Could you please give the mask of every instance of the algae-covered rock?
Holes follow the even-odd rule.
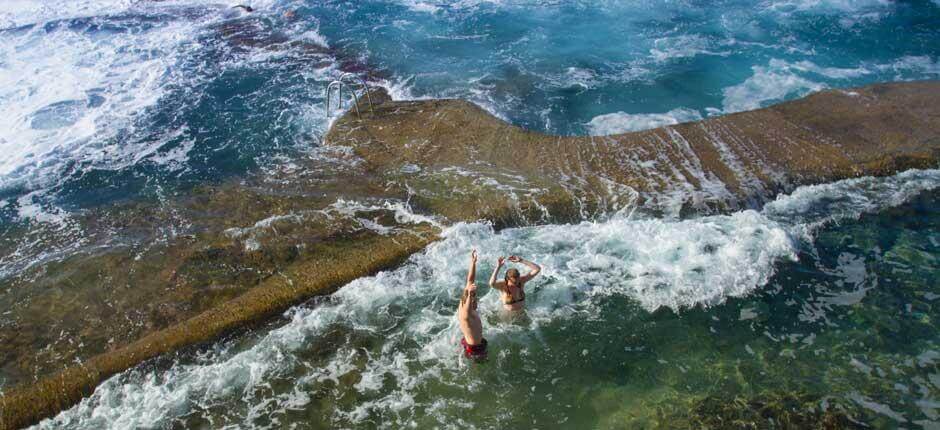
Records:
[[[232,299],[216,305],[185,321],[145,335],[140,339],[122,348],[93,357],[81,365],[68,368],[59,373],[29,385],[22,385],[4,393],[0,401],[0,428],[15,428],[30,424],[78,401],[104,379],[148,359],[214,338],[226,332],[262,318],[269,317],[304,298],[316,294],[326,294],[366,273],[372,273],[399,263],[410,254],[419,251],[435,238],[435,228],[424,226],[414,230],[382,235],[364,233],[312,246],[311,253],[317,256],[287,267],[277,276],[270,277],[260,285]]]
[[[716,396],[709,396],[695,403],[689,415],[688,428],[701,429],[738,429],[742,430],[761,429],[811,429],[832,430],[865,428],[850,419],[843,413],[830,406],[823,409],[821,399],[787,393],[783,394],[772,393],[749,398],[739,397],[727,398]],[[660,428],[676,428],[667,422]]]
[[[520,212],[540,208],[546,220],[558,215],[608,213],[639,204],[677,214],[754,207],[793,187],[865,175],[886,175],[909,168],[935,166],[940,152],[940,81],[872,85],[847,91],[826,91],[768,108],[637,132],[608,136],[571,137],[544,135],[507,124],[474,104],[461,100],[393,101],[377,106],[374,113],[347,114],[335,123],[324,140],[327,144],[350,148],[367,163],[369,171],[407,184],[418,197],[428,199],[427,206],[456,217],[482,214],[464,211],[459,204],[487,203],[495,207],[517,205]],[[460,200],[441,192],[441,184],[450,182],[459,191]],[[402,170],[421,173],[406,178],[399,174]]]
[[[30,424],[77,402],[103,379],[153,357],[214,338],[231,329],[270,316],[318,294],[326,294],[356,278],[393,266],[435,239],[440,223],[485,220],[501,226],[582,220],[641,208],[674,216],[754,207],[793,187],[864,175],[887,175],[907,168],[935,166],[940,154],[940,82],[913,82],[868,86],[848,92],[828,91],[768,108],[628,134],[597,137],[553,137],[506,124],[472,103],[458,100],[391,101],[382,92],[374,92],[375,111],[350,112],[335,122],[319,151],[253,177],[198,187],[156,204],[139,202],[94,209],[75,216],[73,223],[88,237],[67,257],[26,268],[4,282],[0,303],[7,311],[0,326],[0,366],[13,382],[31,381],[6,390],[0,401],[0,429]],[[744,410],[717,410],[715,415],[747,423],[773,403],[771,417],[779,422],[826,423],[828,415],[801,416],[786,407],[788,400],[746,400]],[[281,42],[241,36],[234,27],[228,36],[235,44],[272,46]],[[898,247],[891,255],[927,260],[916,251]],[[767,357],[785,368],[792,357]],[[312,55],[320,55],[320,47],[302,47]],[[116,231],[129,243],[112,243]],[[72,236],[62,235],[56,241],[67,246]],[[16,254],[13,248],[0,250],[1,255]],[[885,330],[897,331],[896,325],[882,324]],[[719,405],[703,402],[702,411]]]

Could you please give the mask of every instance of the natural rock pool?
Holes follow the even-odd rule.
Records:
[[[852,180],[800,189],[758,210],[679,221],[616,217],[602,222],[506,229],[498,233],[485,224],[461,224],[445,229],[444,238],[397,269],[354,281],[336,293],[290,310],[282,321],[196,352],[149,364],[108,380],[80,405],[39,426],[43,428],[145,427],[372,428],[729,428],[751,425],[766,428],[929,427],[938,415],[938,289],[940,238],[940,171],[910,172],[891,178]],[[543,274],[531,283],[525,315],[506,317],[496,294],[482,286],[481,312],[490,349],[487,363],[470,364],[458,353],[455,310],[466,272],[465,259],[472,248],[482,251],[478,280],[489,274],[497,255],[518,254],[544,265]]]
[[[430,428],[815,428],[819,427],[932,428],[940,427],[940,382],[933,311],[938,275],[938,110],[940,66],[940,5],[937,0],[597,1],[503,0],[255,0],[249,14],[230,1],[16,0],[0,11],[0,395],[0,429],[36,423],[45,428]],[[454,313],[468,251],[480,250],[482,280],[498,255],[517,253],[545,265],[531,288],[526,316],[506,319],[495,295],[483,288],[482,308],[491,361],[477,367],[460,359]],[[386,104],[384,114],[423,109],[442,97],[468,100],[463,109],[504,119],[486,132],[507,141],[477,139],[452,108],[433,122],[411,115],[411,132],[370,129],[342,110],[327,112],[323,89],[348,72],[401,102]],[[904,82],[890,99],[879,82]],[[669,127],[616,140],[610,134]]]

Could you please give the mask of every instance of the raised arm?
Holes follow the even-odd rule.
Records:
[[[542,268],[537,264],[533,262],[523,259],[517,256],[510,256],[509,260],[513,262],[522,264],[529,268],[529,272],[521,277],[521,281],[525,282],[526,281],[530,280],[539,274]]]
[[[475,281],[475,276],[477,260],[477,250],[472,250],[470,258],[470,264],[467,279],[467,285],[473,284]]]
[[[499,289],[497,282],[497,278],[500,271],[504,263],[504,257],[498,257],[497,264],[494,269],[489,280],[489,287]]]

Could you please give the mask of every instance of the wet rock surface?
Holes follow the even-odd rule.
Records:
[[[24,270],[3,282],[7,293],[0,297],[6,310],[0,329],[5,386],[0,427],[16,427],[35,421],[79,400],[104,378],[150,358],[212,339],[225,332],[276,314],[316,294],[326,294],[356,278],[394,266],[438,237],[435,222],[403,217],[406,191],[369,181],[342,152],[322,151],[286,168],[246,180],[199,188],[181,197],[156,204],[130,204],[87,213],[73,221],[89,233],[89,240],[76,255]],[[113,232],[140,232],[139,239],[125,244],[110,243]]]
[[[499,226],[573,221],[640,209],[668,217],[755,207],[796,186],[864,175],[888,175],[907,168],[935,166],[940,152],[940,82],[876,85],[849,91],[828,91],[769,108],[641,132],[601,137],[558,137],[531,132],[509,125],[468,102],[457,100],[392,101],[381,91],[374,92],[375,110],[339,117],[316,153],[251,178],[203,187],[161,204],[129,204],[84,212],[75,222],[91,233],[81,253],[37,267],[30,267],[3,281],[0,357],[5,386],[0,427],[11,428],[34,422],[78,401],[105,378],[153,357],[216,338],[222,333],[275,314],[314,295],[327,294],[351,280],[393,266],[436,239],[441,224],[486,219]],[[111,242],[115,231],[138,232],[137,240],[120,245]],[[806,418],[827,423],[828,416]]]
[[[755,207],[796,186],[867,175],[885,175],[909,168],[935,166],[940,150],[940,82],[929,81],[897,84],[882,84],[849,90],[824,91],[796,101],[757,110],[639,132],[599,137],[567,137],[544,135],[509,125],[469,102],[458,100],[430,100],[393,102],[380,105],[373,114],[349,114],[334,124],[325,140],[328,144],[349,147],[367,163],[370,174],[380,174],[418,190],[414,202],[453,219],[490,218],[511,208],[512,214],[533,221],[571,218],[607,213],[639,205],[669,214],[703,213]],[[423,196],[452,193],[465,195],[461,205]]]

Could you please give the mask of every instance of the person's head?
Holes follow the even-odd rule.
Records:
[[[511,268],[506,271],[505,277],[505,281],[507,285],[514,286],[518,285],[520,278],[520,274],[518,270],[514,268]]]

